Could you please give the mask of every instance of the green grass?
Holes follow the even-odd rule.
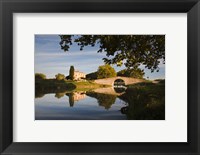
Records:
[[[128,90],[134,90],[132,89],[136,90],[140,90],[148,92],[148,91],[156,93],[160,92],[164,92],[165,90],[165,80],[161,80],[157,83],[156,84],[151,82],[152,81],[148,81],[144,82],[135,84],[127,85]]]

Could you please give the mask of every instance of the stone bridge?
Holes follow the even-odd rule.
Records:
[[[144,82],[144,80],[135,78],[125,77],[124,77],[119,76],[110,78],[98,79],[93,82],[100,84],[108,85],[112,85],[113,87],[115,80],[120,79],[124,81],[125,85],[133,84],[137,83]]]

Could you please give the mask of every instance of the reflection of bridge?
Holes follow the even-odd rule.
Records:
[[[127,85],[137,83],[144,82],[144,80],[140,79],[132,78],[128,77],[124,77],[119,76],[111,78],[98,79],[94,81],[95,83],[108,85],[112,85],[113,86],[115,81],[119,79],[123,80],[126,86]]]
[[[106,94],[110,95],[119,96],[125,93],[125,91],[120,93],[117,93],[113,87],[108,87],[106,88],[102,88],[94,89],[93,92],[102,94]]]

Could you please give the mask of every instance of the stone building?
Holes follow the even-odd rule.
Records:
[[[82,72],[78,71],[74,71],[74,80],[80,80],[86,78],[86,74]]]

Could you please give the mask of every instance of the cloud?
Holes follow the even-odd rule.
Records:
[[[74,44],[71,46],[69,51],[65,52],[61,49],[59,44],[60,40],[59,36],[57,35],[35,35],[35,72],[40,72],[44,73],[49,77],[53,77],[58,73],[68,74],[70,66],[73,65],[77,71],[78,70],[83,71],[83,72],[88,73],[93,72],[97,70],[99,66],[104,64],[102,58],[106,57],[106,53],[97,53],[97,51],[99,47],[98,46],[92,47],[85,47],[83,51],[80,51],[80,47],[76,44]],[[160,78],[165,76],[165,64],[161,63],[159,65],[160,71],[158,72],[151,73],[151,71],[147,69],[145,69],[144,65],[141,65],[141,68],[145,70],[145,77],[148,77],[147,76],[151,79]],[[116,67],[116,65],[114,65],[115,70],[118,71],[125,68],[124,66],[120,67]],[[162,62],[161,58],[159,62]]]
[[[60,41],[60,39],[59,35],[54,35],[56,34],[52,35],[48,35],[44,34],[46,35],[39,34],[35,34],[35,41],[38,43],[43,42],[41,43],[47,42],[51,42],[56,43],[54,42]]]
[[[103,53],[97,53],[97,51],[74,51],[68,52],[70,51],[66,52],[61,51],[63,52],[62,53],[59,51],[54,53],[42,52],[36,52],[35,55],[37,57],[49,57],[47,58],[56,57],[61,57],[66,56],[64,57],[79,56],[99,56],[97,55],[101,56],[99,55],[103,56],[107,56]]]

